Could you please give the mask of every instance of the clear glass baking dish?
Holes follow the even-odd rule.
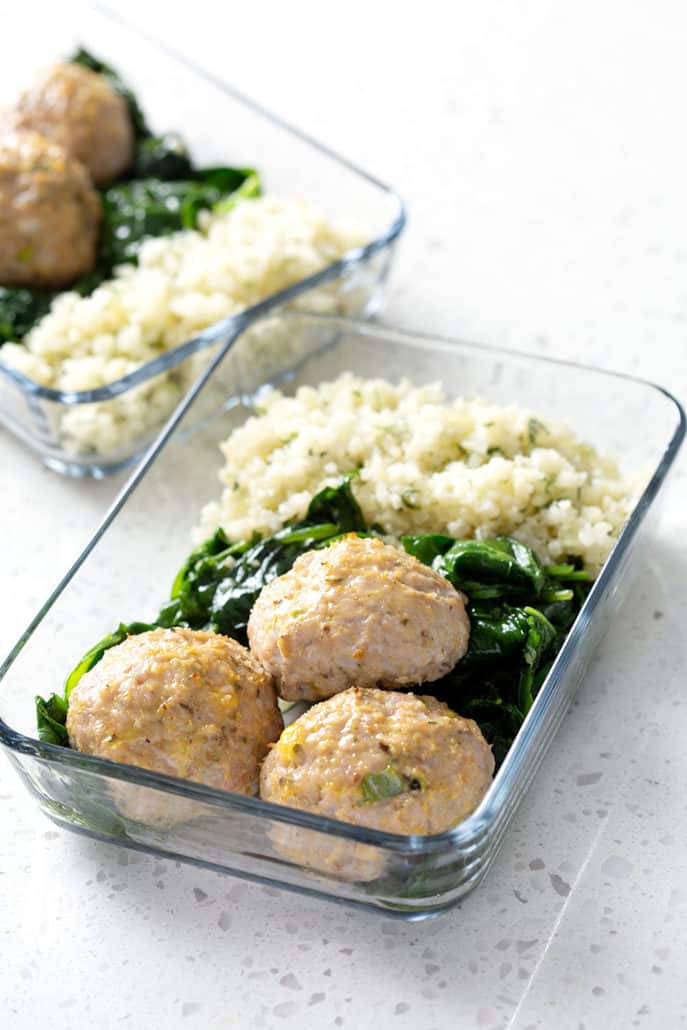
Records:
[[[403,205],[393,190],[255,103],[119,22],[110,12],[85,5],[67,4],[41,11],[41,33],[35,34],[35,17],[17,10],[12,17],[12,54],[0,67],[0,103],[13,97],[36,70],[83,45],[114,65],[134,88],[155,131],[178,130],[184,136],[197,163],[251,165],[260,171],[265,192],[310,202],[330,219],[360,228],[363,243],[320,271],[269,297],[245,313],[254,317],[280,305],[306,303],[308,310],[367,317],[379,307],[397,239],[406,223]],[[120,379],[96,389],[70,392],[44,387],[4,363],[0,346],[0,422],[38,453],[46,464],[63,474],[101,476],[130,465],[145,450],[210,357],[213,347],[225,342],[244,321],[228,318]]]
[[[59,825],[83,834],[407,918],[420,918],[451,907],[483,878],[510,822],[583,677],[595,647],[630,583],[635,550],[651,525],[656,500],[685,434],[685,416],[679,403],[663,388],[628,377],[524,354],[410,334],[370,324],[295,314],[257,323],[215,358],[135,473],[93,539],[0,668],[0,739],[13,765],[46,814]],[[83,652],[121,620],[146,619],[156,611],[190,545],[190,532],[204,503],[218,496],[219,443],[248,416],[268,381],[287,391],[333,377],[345,370],[423,383],[440,380],[449,394],[479,394],[499,403],[514,402],[568,421],[604,452],[617,456],[625,472],[642,471],[647,484],[593,588],[513,746],[478,810],[454,830],[430,837],[409,837],[377,832],[47,745],[35,739],[33,696],[61,690],[63,677]]]

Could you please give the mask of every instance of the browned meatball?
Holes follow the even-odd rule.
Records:
[[[101,208],[98,196],[83,165],[58,145],[33,132],[24,130],[0,138],[0,284],[51,287],[65,286],[92,269],[95,259]]]
[[[231,791],[257,794],[260,764],[270,743],[277,739],[283,725],[272,680],[241,644],[220,634],[177,628],[158,629],[131,637],[107,651],[99,663],[83,676],[70,695],[67,728],[71,745],[78,750]]]
[[[432,697],[371,689],[352,688],[314,706],[287,728],[264,761],[260,779],[260,793],[264,799],[380,830],[405,834],[437,834],[458,824],[476,808],[490,785],[494,769],[494,756],[475,721],[457,716],[446,704]]]
[[[475,722],[460,717],[433,697],[370,689],[351,688],[314,706],[286,729],[263,763],[260,785],[262,799],[379,830],[402,834],[435,834],[455,826],[473,812],[488,789],[494,770],[494,757]],[[377,848],[323,832],[275,823],[269,834],[276,853],[290,861],[348,881],[369,881],[384,875],[386,863],[392,861]]]
[[[463,597],[444,577],[406,553],[379,540],[350,535],[324,549],[310,551],[300,557],[289,572],[275,579],[261,591],[250,616],[248,634],[252,651],[275,678],[281,698],[319,701],[351,686],[395,688],[433,681],[448,673],[466,652],[470,628]]]
[[[83,162],[97,185],[103,185],[115,179],[125,172],[133,160],[134,134],[127,106],[123,98],[111,87],[103,76],[74,63],[58,63],[43,72],[31,87],[22,94],[14,110],[13,119],[16,127],[34,130],[63,146],[69,154]]]

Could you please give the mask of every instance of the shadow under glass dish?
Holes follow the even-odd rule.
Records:
[[[131,465],[147,448],[178,403],[221,346],[249,319],[284,305],[305,306],[310,310],[366,318],[379,308],[397,240],[405,224],[404,206],[393,190],[241,94],[149,40],[106,11],[75,3],[41,13],[42,31],[37,38],[32,14],[13,13],[13,50],[26,55],[22,75],[38,69],[83,46],[114,65],[134,90],[154,131],[179,130],[197,165],[253,165],[260,173],[264,192],[285,198],[303,200],[319,209],[330,220],[358,226],[364,235],[363,244],[316,273],[271,296],[237,316],[223,320],[124,377],[95,390],[65,391],[44,387],[3,363],[0,346],[0,422],[33,450],[54,470],[71,475],[100,477]],[[101,414],[116,425],[111,445],[89,446],[84,425]],[[26,83],[17,81],[17,64],[11,61],[0,67],[0,101],[9,101]],[[145,399],[145,426],[138,427],[128,405]]]
[[[133,476],[93,540],[0,669],[0,739],[16,769],[45,812],[59,824],[77,832],[316,895],[409,918],[421,918],[450,908],[482,879],[496,853],[504,833],[584,675],[594,649],[629,586],[634,552],[651,524],[656,498],[683,439],[685,421],[681,406],[665,390],[640,380],[533,356],[399,332],[381,326],[290,313],[248,326],[195,387]],[[276,383],[289,394],[303,384],[315,385],[347,371],[394,380],[406,376],[417,385],[440,381],[449,396],[479,394],[498,404],[514,403],[569,422],[604,453],[618,456],[624,473],[647,469],[647,484],[574,625],[516,739],[479,808],[455,829],[432,837],[407,837],[370,830],[40,743],[35,739],[34,694],[61,690],[63,679],[82,653],[120,621],[151,618],[167,595],[174,574],[190,550],[190,533],[205,503],[219,496],[218,472],[224,462],[217,446],[251,414],[267,384]]]

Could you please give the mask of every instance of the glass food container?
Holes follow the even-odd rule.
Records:
[[[323,268],[259,302],[241,314],[256,317],[275,307],[304,304],[309,310],[367,318],[379,307],[397,239],[406,221],[403,206],[395,191],[247,98],[130,29],[106,11],[79,4],[41,11],[41,33],[37,35],[31,13],[13,16],[13,50],[24,55],[23,78],[83,46],[114,66],[135,91],[154,131],[180,131],[197,165],[253,165],[260,173],[264,192],[310,203],[329,220],[354,228],[360,244]],[[211,356],[213,348],[229,340],[245,319],[230,316],[112,383],[94,389],[71,391],[43,387],[3,361],[0,346],[0,422],[38,453],[47,466],[65,474],[100,477],[130,465],[142,454]],[[0,69],[0,102],[9,101],[27,81],[17,81],[16,62],[8,61]]]
[[[581,681],[596,645],[629,585],[637,543],[649,534],[658,495],[684,436],[685,418],[679,403],[665,390],[644,381],[568,363],[466,343],[447,341],[341,319],[292,314],[255,323],[214,357],[121,494],[90,543],[0,668],[0,739],[11,761],[45,813],[60,826],[91,836],[261,881],[407,918],[420,918],[450,908],[483,878],[501,843],[504,833]],[[174,574],[191,548],[190,532],[205,502],[219,497],[220,442],[252,412],[268,382],[287,391],[333,378],[347,369],[364,376],[407,377],[417,385],[440,380],[449,396],[478,394],[496,403],[515,403],[567,421],[602,452],[617,456],[624,472],[641,471],[647,482],[517,737],[479,808],[456,828],[434,836],[403,836],[367,829],[41,743],[36,738],[33,695],[61,691],[63,679],[84,651],[121,621],[151,618],[167,595]]]

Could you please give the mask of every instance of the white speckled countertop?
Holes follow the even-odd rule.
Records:
[[[405,925],[81,839],[56,829],[38,811],[4,758],[0,764],[0,1026],[29,1030],[46,1020],[53,1030],[87,1027],[184,1028],[390,1027],[405,1030],[675,1028],[687,1024],[687,857],[685,642],[687,493],[684,458],[672,479],[662,524],[641,562],[636,588],[611,630],[484,884],[452,913],[424,924]],[[384,320],[605,365],[657,380],[687,399],[687,151],[683,109],[687,86],[687,14],[679,2],[547,4],[458,3],[447,25],[447,4],[404,5],[272,3],[226,7],[220,17],[206,0],[160,12],[127,0],[118,8],[397,186],[409,204],[410,222],[390,288]],[[4,653],[91,532],[122,481],[79,483],[58,479],[2,431],[0,437],[2,584],[0,591],[0,649]],[[11,5],[1,2],[3,40],[11,38]]]

